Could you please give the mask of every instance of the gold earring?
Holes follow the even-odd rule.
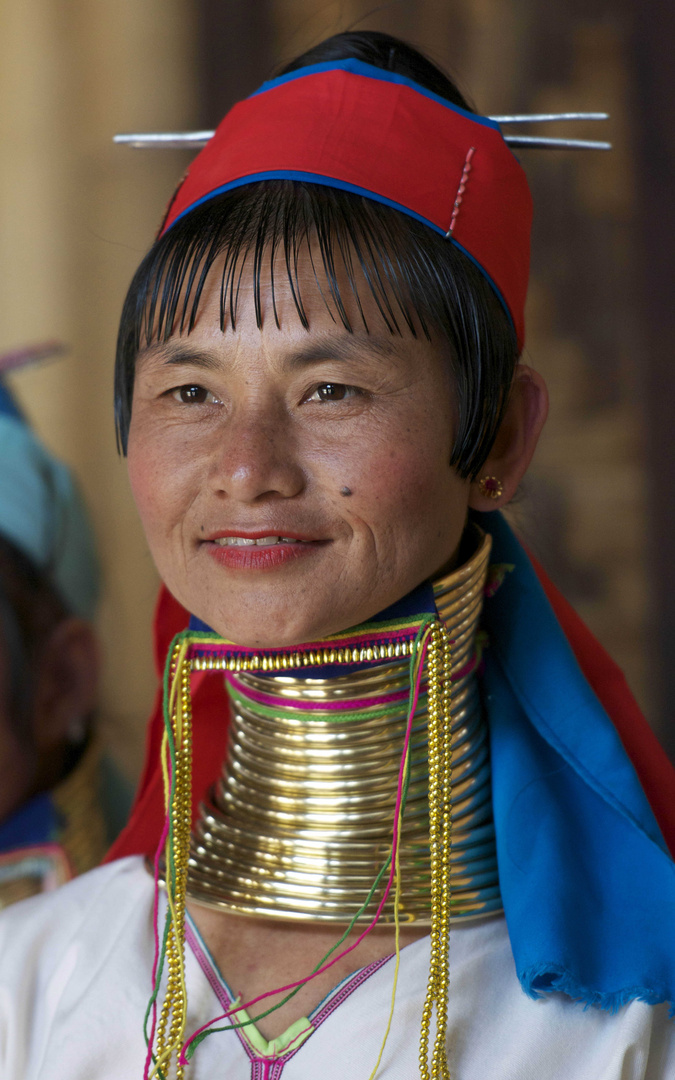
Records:
[[[503,486],[501,482],[498,478],[491,476],[486,476],[479,479],[478,485],[481,495],[495,500],[500,498],[503,493]]]

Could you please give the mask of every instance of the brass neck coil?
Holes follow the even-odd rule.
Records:
[[[187,893],[195,901],[243,914],[309,921],[349,922],[360,909],[391,849],[395,797],[407,717],[408,660],[402,657],[336,677],[319,679],[289,674],[261,675],[243,671],[227,675],[232,712],[228,752],[221,776],[193,831]],[[492,539],[476,529],[476,549],[465,565],[433,583],[436,605],[452,641],[452,843],[450,856],[451,918],[477,919],[501,910],[495,850],[488,744],[475,663],[476,640]],[[424,682],[412,729],[410,782],[402,825],[400,859],[402,882],[399,918],[426,926],[430,920],[430,878],[428,786],[428,722]],[[358,719],[334,719],[331,703],[358,703]],[[277,702],[273,715],[259,704],[272,692]],[[381,921],[394,921],[392,896],[385,906]],[[371,921],[370,909],[358,921]]]

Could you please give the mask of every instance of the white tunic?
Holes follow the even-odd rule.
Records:
[[[153,882],[136,856],[94,870],[50,895],[34,897],[0,915],[0,1080],[142,1080],[145,1056],[142,1023],[149,995],[153,952],[152,922]],[[574,1004],[561,994],[534,1001],[524,994],[517,980],[504,919],[497,918],[481,924],[451,929],[448,1055],[453,1080],[669,1080],[675,1076],[675,1024],[667,1018],[667,1008],[632,1002],[613,1015]],[[306,1020],[270,1045],[254,1031],[247,1038],[234,1031],[213,1034],[199,1046],[185,1076],[197,1080],[369,1080],[389,1016],[393,963],[383,960],[345,980]],[[420,1016],[427,983],[429,944],[427,938],[403,948],[393,1023],[377,1080],[414,1080],[419,1076],[418,1055]],[[186,959],[190,1032],[224,1011],[229,992],[195,939]]]

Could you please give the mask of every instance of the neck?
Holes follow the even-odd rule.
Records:
[[[232,712],[229,748],[222,775],[196,825],[191,849],[188,894],[195,901],[242,914],[316,922],[368,922],[384,887],[375,888],[369,909],[358,915],[391,848],[399,768],[405,739],[410,672],[408,660],[400,658],[328,678],[229,672],[227,676]],[[487,734],[477,681],[476,642],[491,540],[477,531],[474,553],[462,567],[432,583],[437,608],[452,640],[452,779],[451,918],[463,920],[481,918],[501,910],[494,841]],[[425,682],[413,722],[410,750],[410,777],[401,829],[399,918],[428,926],[431,913],[428,784],[428,725]],[[388,898],[381,919],[394,921],[394,897]]]

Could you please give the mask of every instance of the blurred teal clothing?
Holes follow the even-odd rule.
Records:
[[[99,590],[99,567],[92,530],[84,504],[70,470],[49,451],[28,426],[6,385],[0,381],[0,534],[17,547],[48,579],[70,612],[88,619],[94,616]]]

